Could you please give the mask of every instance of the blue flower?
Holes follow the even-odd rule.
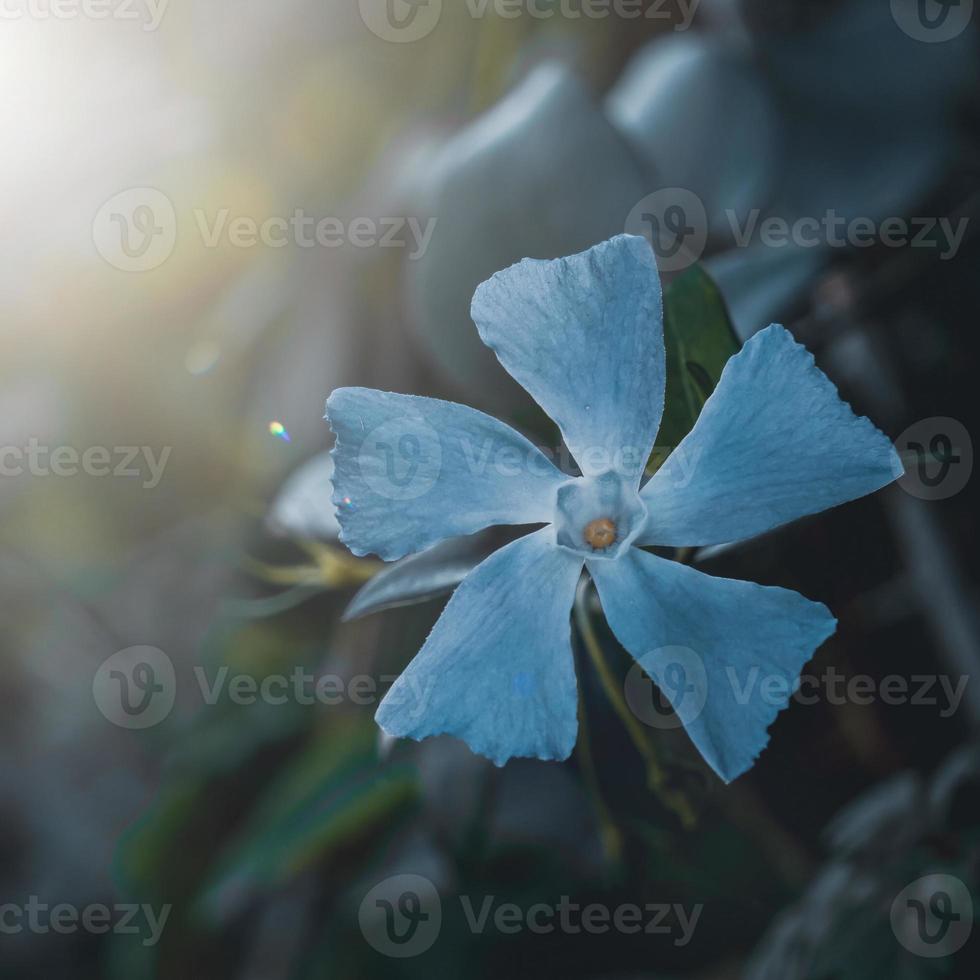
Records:
[[[476,410],[440,400],[355,388],[338,389],[327,401],[327,416],[336,435],[334,495],[343,542],[357,555],[374,553],[389,561],[492,525],[543,525],[491,555],[462,581],[421,649],[380,704],[376,721],[390,736],[419,738],[451,733],[500,766],[513,756],[565,760],[577,741],[577,699],[569,614],[583,567],[592,576],[612,632],[668,697],[701,755],[726,782],[748,770],[768,740],[767,728],[792,695],[801,667],[837,626],[827,607],[784,589],[713,577],[643,550],[643,546],[702,546],[739,540],[873,492],[902,475],[892,443],[866,419],[855,416],[805,350],[778,324],[757,333],[728,364],[693,429],[645,486],[640,481],[664,411],[665,369],[661,290],[653,253],[644,238],[620,236],[578,255],[553,261],[524,260],[479,286],[471,310],[482,340],[557,424],[583,475],[570,478],[514,429]],[[704,665],[677,686],[678,647]]]

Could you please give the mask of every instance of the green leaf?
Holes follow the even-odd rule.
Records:
[[[175,867],[173,856],[175,841],[193,825],[195,815],[205,810],[207,803],[207,780],[202,776],[195,774],[174,777],[165,782],[152,804],[122,835],[113,860],[113,875],[121,892],[129,898],[137,897],[141,900],[167,901],[174,888],[173,873],[184,869]]]
[[[315,739],[305,752],[284,771],[263,794],[240,832],[228,843],[204,889],[197,909],[210,921],[223,921],[235,915],[252,897],[277,886],[299,872],[372,835],[383,834],[398,823],[398,818],[411,812],[419,790],[415,768],[404,764],[379,764],[376,751],[377,731],[372,723]]]
[[[661,429],[648,466],[649,471],[655,471],[691,429],[715,386],[728,359],[739,350],[740,344],[733,330],[723,298],[715,283],[700,265],[695,264],[669,283],[664,292],[664,326],[667,376],[665,408]]]

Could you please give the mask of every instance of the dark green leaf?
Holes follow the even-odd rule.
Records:
[[[329,737],[316,740],[267,789],[243,827],[226,848],[202,893],[199,908],[208,919],[221,921],[235,915],[246,902],[366,835],[395,825],[398,815],[407,813],[417,794],[417,776],[413,767],[402,764],[379,765],[376,748],[377,730],[372,723],[356,724],[346,734],[334,730]]]
[[[739,342],[732,328],[723,298],[714,283],[701,266],[696,264],[686,270],[666,286],[664,298],[664,325],[667,372],[666,401],[663,422],[650,463],[651,469],[656,469],[692,428],[706,400],[713,390],[727,361],[739,348]]]

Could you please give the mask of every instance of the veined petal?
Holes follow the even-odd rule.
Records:
[[[867,418],[857,417],[839,396],[833,383],[815,366],[813,356],[782,327],[774,324],[753,336],[728,363],[695,426],[640,492],[649,510],[648,524],[638,543],[680,546],[710,545],[744,539],[790,521],[869,494],[900,477],[904,470],[892,443]]]
[[[361,388],[345,388],[334,391],[327,402],[327,417],[337,438],[334,450],[333,500],[341,528],[340,540],[356,555],[375,553],[387,562],[422,550],[442,539],[471,533],[492,525],[546,523],[552,519],[557,487],[568,479],[530,442],[508,426],[479,411],[451,402]]]
[[[643,237],[621,235],[578,255],[551,261],[527,259],[495,275],[476,290],[471,311],[482,340],[493,350],[504,367],[558,424],[569,448],[583,472],[590,476],[611,468],[636,474],[637,482],[651,450],[663,412],[665,372],[661,286],[652,249]]]
[[[572,752],[577,736],[577,699],[569,616],[583,561],[555,547],[553,529],[546,528],[519,539],[496,552],[472,571],[456,590],[423,647],[388,692],[375,715],[378,723],[389,735],[419,739],[448,733],[465,741],[472,750],[502,766],[511,756],[563,760]]]
[[[788,590],[709,576],[688,567],[634,548],[618,562],[588,562],[610,627],[618,639],[663,691],[702,756],[722,779],[729,782],[750,768],[768,741],[768,727],[793,695],[801,668],[837,625],[827,607]]]

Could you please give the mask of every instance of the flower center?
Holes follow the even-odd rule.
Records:
[[[556,544],[588,561],[616,560],[626,552],[641,532],[646,521],[647,511],[632,481],[611,470],[595,476],[571,478],[556,490],[554,523]]]
[[[608,518],[604,517],[592,521],[585,526],[583,533],[584,542],[595,550],[605,550],[617,540],[617,528],[615,523]]]

